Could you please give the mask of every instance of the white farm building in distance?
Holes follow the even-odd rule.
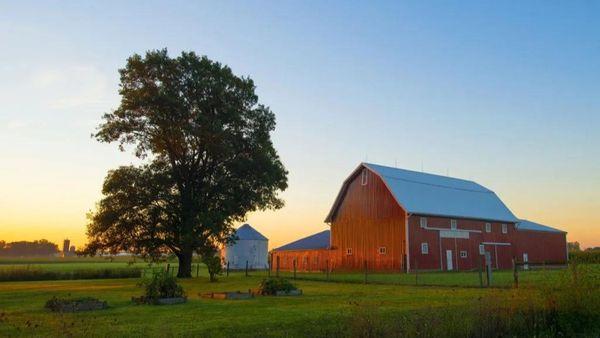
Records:
[[[245,269],[247,263],[249,269],[268,269],[268,239],[248,224],[243,224],[233,235],[235,239],[235,243],[222,248],[221,255],[225,267],[229,262],[229,268],[234,270],[239,269]]]

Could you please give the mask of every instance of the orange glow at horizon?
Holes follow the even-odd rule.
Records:
[[[69,238],[72,244],[80,249],[87,241],[85,208],[66,213],[59,205],[55,208],[48,205],[41,210],[34,211],[13,207],[12,211],[0,213],[0,240],[9,241],[46,239],[55,243],[61,247],[63,239]],[[325,197],[317,199],[307,193],[287,196],[286,207],[280,210],[260,212],[256,212],[249,215],[246,221],[269,239],[269,248],[272,249],[287,243],[329,228],[323,221],[332,202]],[[546,209],[541,209],[537,206],[533,207],[526,201],[517,199],[511,203],[512,199],[504,198],[505,202],[513,212],[523,218],[558,228],[568,232],[567,237],[568,241],[578,241],[583,248],[600,246],[600,229],[595,225],[600,224],[600,218],[592,210],[580,205],[571,205],[558,208],[551,206]],[[334,196],[337,191],[327,194]],[[514,208],[515,204],[523,208]],[[283,195],[292,195],[287,192]]]

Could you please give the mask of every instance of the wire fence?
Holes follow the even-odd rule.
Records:
[[[388,272],[374,271],[365,263],[363,271],[347,271],[324,269],[316,271],[304,271],[297,269],[295,263],[293,269],[279,269],[275,267],[265,270],[224,270],[224,276],[270,277],[278,277],[296,280],[343,283],[384,284],[396,285],[427,286],[467,287],[480,288],[490,287],[494,288],[531,287],[538,287],[556,282],[563,274],[567,266],[563,264],[557,264],[541,262],[514,262],[513,264],[513,269],[499,270],[483,267],[477,270],[465,271],[428,271],[412,270],[408,273],[399,271]]]
[[[293,280],[341,283],[351,283],[418,286],[433,286],[483,288],[489,287],[494,288],[534,288],[555,283],[564,275],[567,265],[549,262],[525,262],[513,261],[513,269],[499,270],[483,267],[479,269],[470,271],[425,271],[412,269],[409,273],[398,271],[388,272],[374,271],[365,263],[363,271],[348,271],[325,269],[310,272],[297,269],[295,263],[293,269],[287,270],[279,269],[275,266],[270,269],[252,269],[249,265],[244,269],[230,269],[227,263],[225,263],[220,278],[258,278],[279,277]],[[143,270],[142,277],[158,271],[165,271],[171,275],[176,276],[178,267],[177,263],[158,266]],[[192,266],[192,277],[208,277],[208,273],[204,264],[198,263]],[[596,270],[600,270],[599,265]]]

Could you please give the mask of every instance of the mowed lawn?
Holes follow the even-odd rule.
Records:
[[[492,292],[509,292],[505,290],[485,290],[473,288],[446,288],[387,285],[370,285],[300,281],[296,283],[306,293],[299,297],[259,297],[249,300],[209,300],[199,298],[199,292],[245,290],[256,287],[262,277],[246,277],[240,274],[227,278],[223,277],[218,283],[211,283],[204,277],[181,281],[189,297],[188,303],[168,306],[133,305],[130,300],[132,296],[140,295],[142,291],[133,279],[107,280],[17,282],[0,283],[0,336],[59,336],[70,335],[115,336],[142,335],[165,336],[177,335],[200,336],[265,336],[298,335],[310,336],[319,335],[319,331],[334,325],[342,325],[344,319],[358,306],[376,308],[384,313],[392,313],[439,307],[469,306],[481,295]],[[64,297],[95,297],[108,301],[110,309],[91,312],[60,314],[50,312],[44,308],[45,302],[53,296]]]
[[[333,282],[319,281],[327,276],[322,273],[297,273],[299,279],[293,282],[305,292],[301,297],[259,297],[249,300],[212,300],[199,298],[199,293],[214,291],[246,291],[257,286],[266,275],[267,271],[251,271],[249,278],[242,272],[233,272],[228,276],[221,276],[218,283],[209,283],[206,270],[200,265],[199,277],[180,281],[188,296],[188,303],[168,306],[133,305],[130,297],[142,295],[143,291],[138,285],[139,278],[13,282],[0,282],[0,336],[242,336],[331,336],[341,326],[351,325],[355,318],[369,318],[356,313],[375,313],[379,316],[393,317],[418,311],[432,315],[438,310],[448,313],[476,308],[482,298],[514,299],[517,291],[505,287],[512,284],[512,271],[494,271],[494,283],[502,284],[502,288],[479,289],[478,274],[469,272],[408,274],[370,274],[366,277],[371,284],[362,284],[364,273],[335,273],[329,276]],[[57,314],[44,309],[45,301],[53,297],[94,297],[108,302],[109,309],[90,312]],[[523,293],[541,292],[535,287],[555,283],[568,276],[568,270],[538,270],[519,273]],[[43,263],[36,265],[44,269],[87,269],[128,266],[127,262],[95,262],[74,260],[55,264]],[[600,264],[585,267],[600,283]],[[436,284],[445,286],[412,286],[418,278],[420,284]],[[292,277],[293,273],[281,272],[281,276]],[[139,262],[135,266],[144,267],[148,264]],[[176,264],[169,263],[172,269]]]

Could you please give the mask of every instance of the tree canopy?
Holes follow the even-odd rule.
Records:
[[[190,277],[192,252],[207,254],[214,251],[219,244],[229,240],[235,222],[243,220],[249,211],[281,208],[283,204],[277,193],[287,188],[287,173],[271,141],[271,133],[275,127],[275,115],[268,107],[259,103],[254,83],[250,78],[234,76],[230,68],[188,51],[172,59],[165,50],[148,51],[144,57],[136,54],[129,58],[125,67],[120,70],[120,106],[114,111],[103,116],[103,121],[94,136],[101,142],[117,142],[122,152],[131,146],[136,156],[145,162],[140,166],[124,166],[109,172],[103,186],[103,198],[98,204],[97,210],[89,215],[88,235],[90,242],[86,249],[87,253],[126,251],[152,256],[171,251],[179,258],[179,277]]]
[[[18,256],[50,256],[58,254],[59,252],[58,246],[56,244],[44,239],[40,239],[42,240],[8,242],[0,241],[0,256],[9,256],[13,257]]]

